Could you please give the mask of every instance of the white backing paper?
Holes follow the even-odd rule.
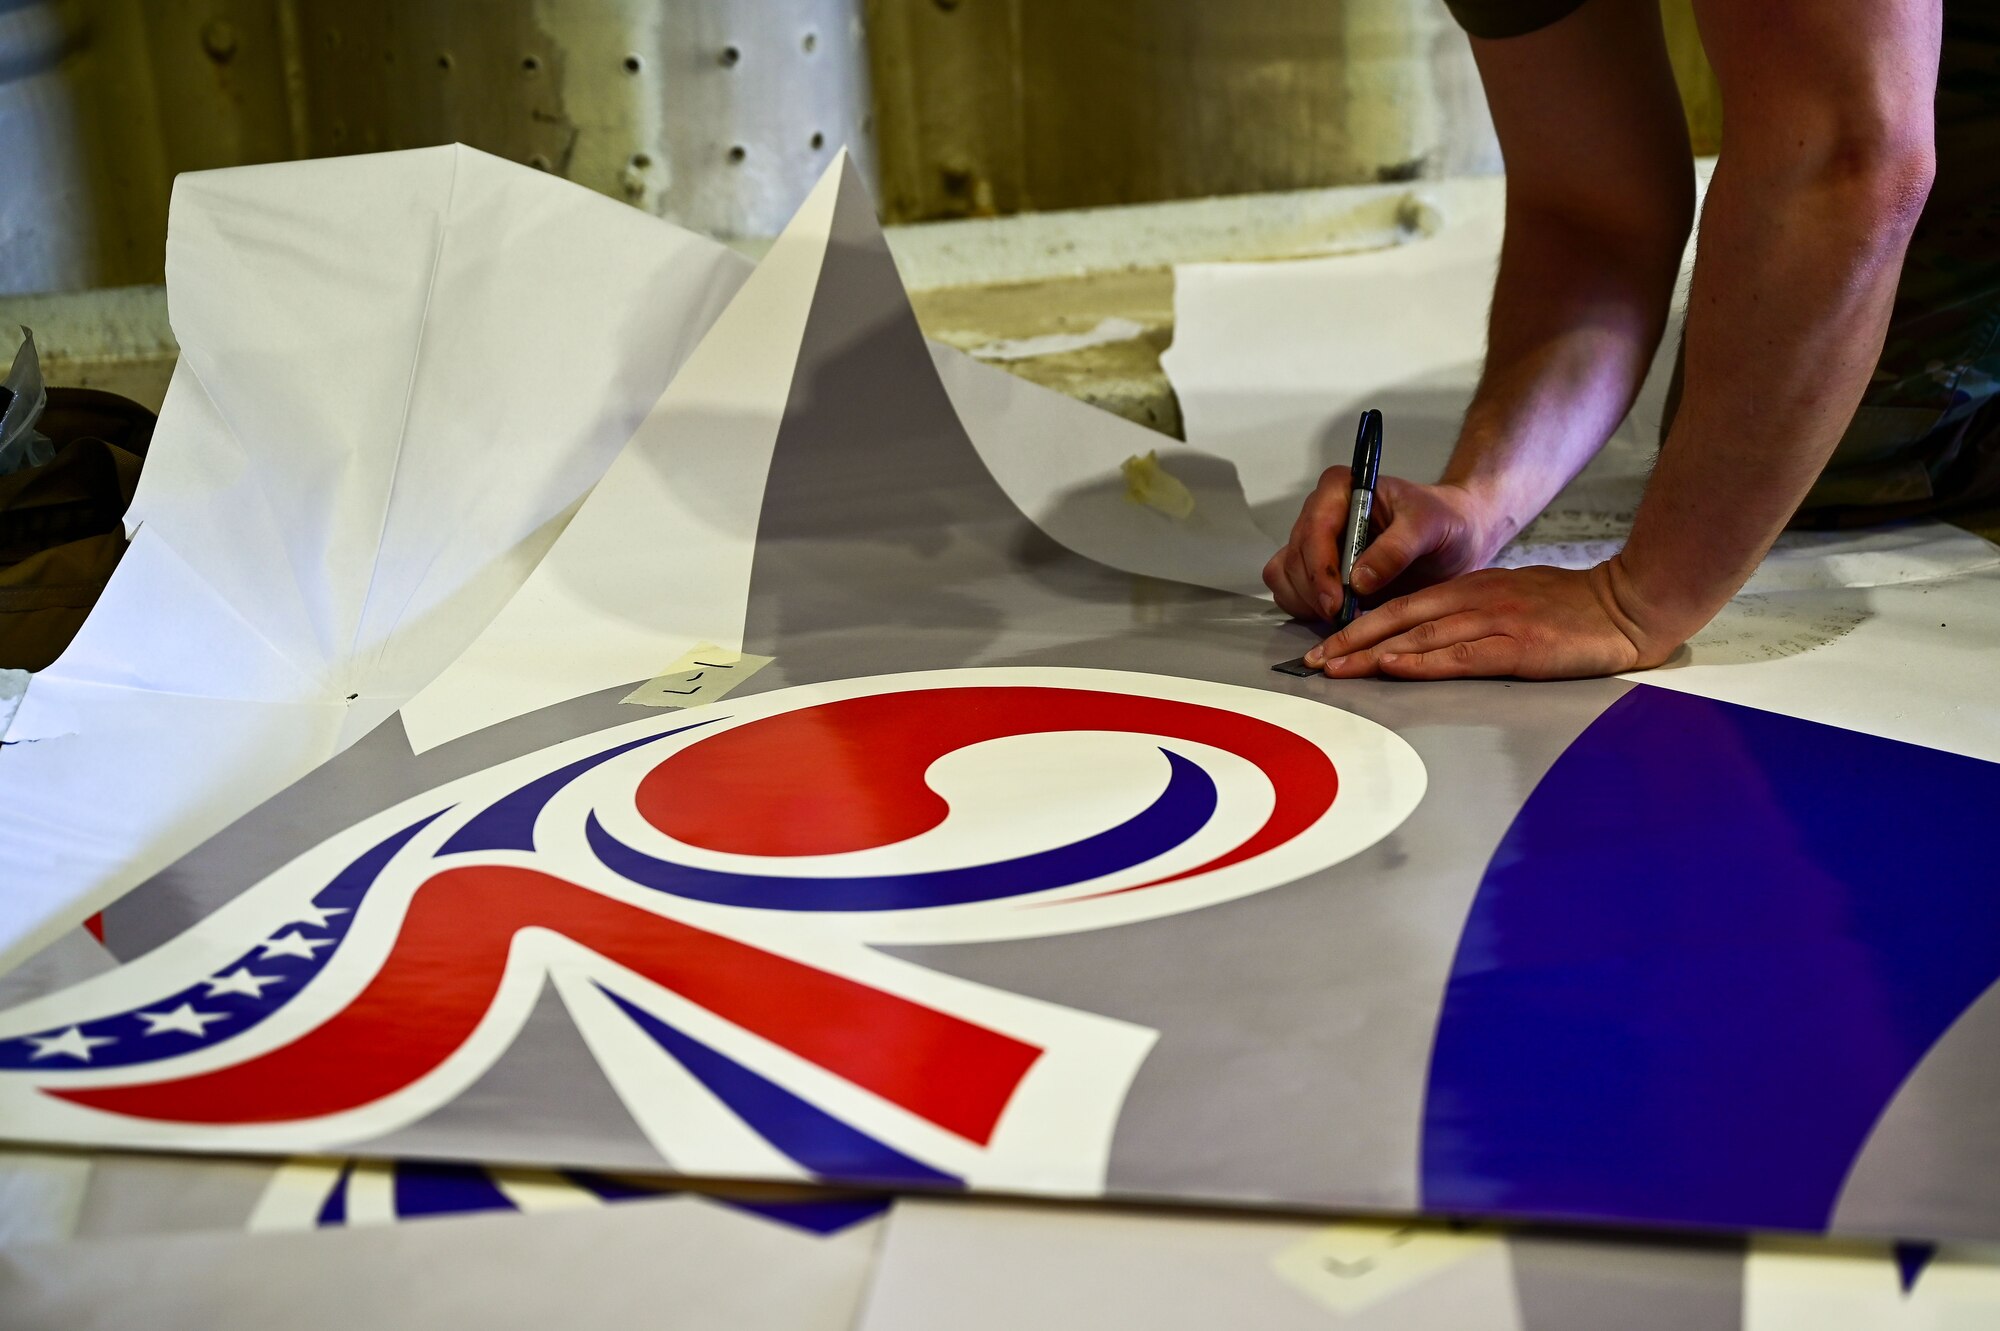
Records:
[[[0,780],[0,966],[145,877],[371,728],[460,651],[531,569],[742,279],[745,261],[723,247],[567,183],[459,146],[192,174],[176,183],[167,260],[172,316],[182,353],[127,523],[134,540],[100,602],[63,658],[34,678],[7,730]]]

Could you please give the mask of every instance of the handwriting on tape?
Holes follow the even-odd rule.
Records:
[[[686,652],[659,675],[636,688],[620,701],[639,705],[663,708],[687,708],[718,700],[771,662],[774,658],[721,647],[711,643],[700,643]]]

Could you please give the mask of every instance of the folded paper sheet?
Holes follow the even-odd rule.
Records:
[[[79,637],[57,665],[37,676],[7,732],[0,785],[0,957],[60,911],[70,921],[147,875],[367,731],[455,656],[534,566],[569,512],[633,431],[743,276],[744,261],[723,247],[568,184],[465,148],[435,149],[185,175],[176,184],[167,261],[173,321],[182,352],[128,525],[134,543]]]
[[[17,1139],[239,1152],[485,1161],[933,1190],[963,1189],[1941,1237],[1998,1235],[2000,906],[1976,827],[2000,794],[2000,764],[1629,681],[1406,686],[1273,675],[1308,639],[1259,600],[1215,590],[1232,539],[1189,532],[1207,504],[1186,454],[1159,454],[1196,497],[1185,521],[1128,501],[1117,465],[1146,448],[1085,432],[1105,517],[1064,529],[1065,504],[1030,500],[1003,458],[1057,443],[1013,440],[1016,425],[1096,419],[1031,395],[951,393],[960,365],[925,345],[863,193],[843,165],[776,258],[743,307],[803,312],[803,332],[749,345],[732,383],[774,386],[748,412],[775,422],[754,510],[701,504],[667,480],[584,508],[562,540],[645,543],[694,510],[709,522],[671,533],[691,578],[748,565],[739,644],[773,662],[716,703],[669,711],[619,701],[712,627],[683,627],[674,585],[635,600],[614,560],[559,561],[573,607],[621,606],[617,642],[652,634],[610,680],[595,640],[575,643],[576,678],[536,673],[537,706],[415,752],[399,725],[382,725],[104,910],[101,940],[73,929],[0,980],[0,1132]],[[1179,557],[1183,581],[1134,576]],[[624,457],[659,456],[643,430]]]

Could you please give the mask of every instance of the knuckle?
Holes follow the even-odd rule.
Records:
[[[1451,645],[1446,651],[1448,659],[1455,665],[1468,666],[1472,664],[1475,655],[1471,642],[1460,641]]]

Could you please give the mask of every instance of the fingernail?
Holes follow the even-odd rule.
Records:
[[[1321,598],[1320,604],[1324,617],[1330,620],[1334,618],[1337,612],[1337,600],[1329,593]]]
[[[1303,661],[1308,665],[1316,668],[1320,666],[1324,655],[1323,647],[1315,646],[1304,654]]]
[[[1376,588],[1376,577],[1373,570],[1364,566],[1355,569],[1351,575],[1350,580],[1355,591],[1364,594],[1370,593]]]
[[[1395,664],[1399,662],[1401,658],[1401,654],[1392,653],[1380,655],[1377,659],[1379,664],[1386,666]]]
[[[1342,665],[1347,658],[1345,656],[1332,658],[1324,663],[1324,670],[1330,672],[1336,670]]]

